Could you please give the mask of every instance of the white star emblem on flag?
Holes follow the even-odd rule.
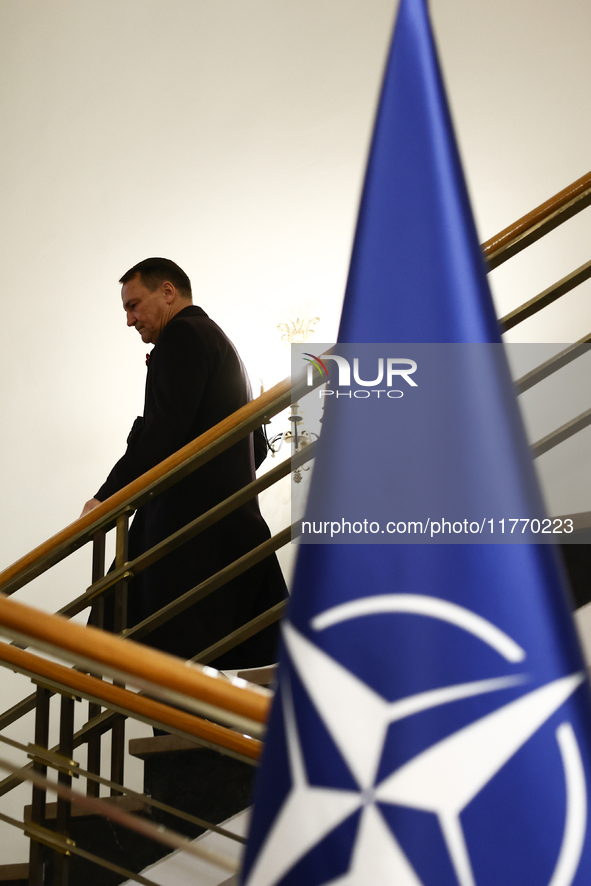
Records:
[[[359,787],[357,791],[310,785],[307,775],[289,683],[284,677],[281,688],[291,787],[253,864],[245,886],[274,886],[315,846],[357,810],[362,809],[348,871],[323,886],[390,886],[423,886],[376,803],[395,804],[436,814],[460,886],[476,886],[460,820],[461,812],[505,764],[582,683],[583,673],[575,673],[547,683],[458,730],[415,756],[376,784],[388,726],[399,719],[452,701],[491,692],[524,683],[524,674],[448,686],[389,702],[286,622],[284,626],[284,641],[295,670]],[[570,886],[583,848],[586,795],[579,750],[569,723],[562,726],[571,732],[558,737],[566,772],[578,802],[579,814],[566,823],[563,848],[550,886]]]

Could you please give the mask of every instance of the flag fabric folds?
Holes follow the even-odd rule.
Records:
[[[292,599],[284,628],[280,667],[241,880],[244,886],[533,886],[582,886],[591,882],[591,850],[588,809],[591,720],[588,687],[557,560],[551,545],[325,545],[301,546]],[[424,0],[401,0],[370,152],[339,336],[342,342],[499,342],[499,335],[455,142]],[[338,410],[328,401],[325,423],[338,422]],[[381,464],[375,467],[376,489],[390,466]],[[502,459],[511,460],[511,435],[505,435]],[[372,454],[351,451],[350,466]],[[320,450],[315,470],[331,455]],[[507,415],[516,409],[508,389]],[[522,479],[526,493],[531,487],[531,475]],[[334,438],[347,448],[347,434]]]

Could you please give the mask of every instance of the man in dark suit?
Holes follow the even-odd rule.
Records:
[[[249,401],[250,389],[245,370],[232,343],[200,307],[193,306],[190,279],[172,260],[151,257],[132,267],[121,279],[123,305],[129,326],[135,328],[145,343],[155,345],[148,359],[144,414],[137,419],[128,438],[127,449],[93,499],[85,504],[83,514]],[[137,623],[268,538],[270,533],[254,498],[132,579],[128,592],[128,625]],[[286,597],[286,587],[274,554],[148,635],[147,644],[188,659]],[[240,441],[138,510],[129,533],[129,556],[131,560],[255,478],[255,434]],[[273,625],[211,663],[215,667],[236,668],[263,666],[274,661],[278,626]]]

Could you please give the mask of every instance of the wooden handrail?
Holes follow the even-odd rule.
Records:
[[[482,250],[490,271],[541,237],[591,204],[591,172],[589,172],[491,238],[482,245]]]
[[[192,441],[104,501],[95,509],[72,523],[8,567],[0,573],[0,590],[18,576],[24,577],[20,586],[41,573],[34,568],[42,560],[48,568],[60,559],[51,560],[51,556],[69,542],[72,546],[68,551],[72,551],[86,542],[92,534],[114,518],[114,512],[142,493],[146,493],[146,499],[151,498],[150,487],[162,481],[174,471],[176,479],[180,470],[187,464],[188,460],[205,453],[206,448],[216,446],[215,455],[236,442],[234,438],[228,441],[226,446],[220,445],[221,438],[243,426],[244,436],[259,425],[273,404],[277,407],[276,401],[282,401],[276,411],[283,409],[290,399],[291,383],[289,378],[276,385],[256,399],[251,401]],[[130,511],[136,509],[134,505],[129,507]],[[18,588],[13,587],[10,592]]]
[[[135,714],[141,717],[178,730],[214,745],[218,745],[254,760],[259,758],[262,747],[261,742],[209,721],[99,679],[53,662],[4,642],[0,642],[0,661],[33,678],[41,678],[92,699],[126,714]]]
[[[192,699],[202,706],[213,707],[216,716],[233,723],[232,716],[262,724],[266,721],[269,705],[269,694],[235,685],[221,676],[210,675],[198,664],[189,665],[174,656],[150,648],[130,640],[124,640],[91,626],[82,626],[60,616],[48,614],[0,594],[0,624],[12,636],[24,637],[59,654],[67,654],[78,662],[97,663],[102,672],[120,675],[139,686],[181,694],[184,699]]]

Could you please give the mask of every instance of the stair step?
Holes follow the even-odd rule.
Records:
[[[100,802],[114,805],[123,811],[130,813],[136,813],[141,812],[148,813],[150,807],[136,798],[124,796],[116,796],[100,798]],[[99,814],[89,812],[88,809],[82,807],[74,803],[71,811],[72,817],[87,817]],[[57,814],[57,802],[46,803],[46,822],[55,821]],[[28,805],[24,807],[24,820],[30,822],[32,806]],[[0,876],[0,883],[3,881]]]
[[[173,735],[159,736],[131,739],[128,746],[130,755],[145,760],[156,754],[169,753],[174,753],[182,751],[203,751],[204,748],[188,739],[183,738]]]
[[[99,813],[89,813],[87,809],[72,804],[72,816],[68,833],[78,847],[128,870],[138,872],[148,864],[152,864],[168,850],[156,843],[116,822],[105,819]],[[73,886],[117,886],[124,881],[125,877],[73,854],[69,861],[69,883]],[[150,807],[135,798],[117,796],[100,798],[101,805],[115,806],[123,811],[143,814],[150,817]],[[42,847],[46,865],[46,878],[44,882],[53,883],[56,873],[54,853]],[[55,831],[57,803],[47,803],[45,827]],[[25,820],[30,819],[31,805],[25,808]],[[26,880],[18,885],[25,886]],[[0,886],[6,885],[0,881]]]
[[[221,823],[248,806],[252,779],[256,770],[253,766],[173,735],[164,735],[130,741],[130,752],[144,760],[144,792],[149,796],[210,822]],[[73,805],[70,836],[80,848],[107,859],[113,864],[138,872],[170,853],[169,849],[98,815],[90,814],[84,808]],[[101,803],[110,803],[131,812],[142,812],[155,824],[162,824],[192,839],[204,833],[204,828],[128,797],[101,798]],[[73,854],[70,860],[69,882],[74,886],[118,886],[124,878]],[[55,872],[53,853],[42,848],[47,866],[47,882],[51,882]],[[47,804],[46,825],[51,829],[55,828],[57,803]],[[27,879],[0,881],[0,886],[26,886]],[[25,820],[30,820],[31,806],[25,808]]]
[[[18,863],[16,864],[8,864],[0,865],[0,882],[5,886],[27,886],[29,877],[29,867],[28,863]]]

